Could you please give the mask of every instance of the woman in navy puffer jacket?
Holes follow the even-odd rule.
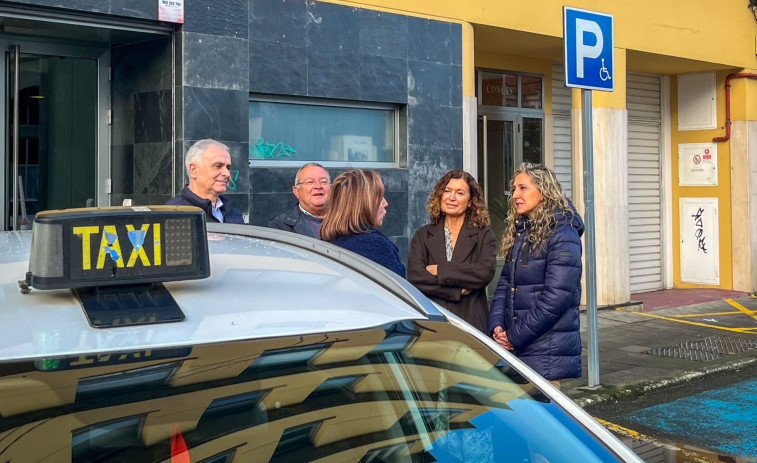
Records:
[[[489,315],[488,332],[501,345],[515,354],[536,371],[559,387],[560,379],[580,377],[582,372],[579,306],[581,297],[582,249],[580,238],[584,230],[583,221],[562,191],[554,172],[543,165],[526,163],[516,170],[509,201],[509,214],[501,248],[505,261]]]

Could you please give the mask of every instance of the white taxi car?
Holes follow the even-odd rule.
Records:
[[[411,285],[393,273],[341,248],[294,234],[250,226],[205,223],[202,211],[189,207],[159,206],[82,209],[44,212],[36,215],[33,231],[0,232],[0,462],[263,462],[267,461],[412,462],[552,462],[641,461],[579,407],[491,340],[429,301]]]

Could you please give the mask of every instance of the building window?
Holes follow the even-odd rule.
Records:
[[[542,131],[543,120],[540,118],[526,117],[522,117],[522,162],[543,163],[542,145],[543,135]]]
[[[398,142],[399,108],[391,105],[353,104],[315,100],[285,100],[254,97],[249,104],[250,165],[289,165],[293,163],[319,162],[327,166],[345,166],[358,164],[362,167],[393,167],[398,165]]]
[[[543,109],[543,92],[542,77],[538,76],[508,73],[479,71],[479,79],[477,79],[477,93],[480,104],[486,106],[497,106],[506,108]]]
[[[521,75],[523,76],[519,76],[520,80],[520,108],[542,109],[542,78],[538,76]]]

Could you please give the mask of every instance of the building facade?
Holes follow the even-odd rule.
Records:
[[[4,230],[20,227],[38,210],[103,205],[164,203],[185,185],[183,154],[196,139],[215,138],[231,147],[233,170],[228,195],[254,225],[262,225],[295,202],[291,189],[297,167],[312,160],[324,164],[333,176],[353,166],[379,170],[385,180],[389,207],[384,229],[405,256],[411,234],[428,220],[424,205],[437,179],[448,170],[462,167],[475,175],[485,188],[495,230],[500,231],[511,173],[522,161],[543,162],[554,168],[579,210],[583,210],[582,91],[564,86],[563,7],[560,2],[427,2],[419,0],[326,1],[284,0],[177,1],[155,0],[0,1],[0,39],[3,51],[3,136],[4,159],[0,193]],[[572,6],[614,16],[614,92],[593,92],[594,209],[595,213],[598,304],[609,305],[628,303],[632,293],[668,288],[709,287],[753,292],[757,286],[757,94],[755,43],[757,17],[748,0],[615,4],[584,0]]]

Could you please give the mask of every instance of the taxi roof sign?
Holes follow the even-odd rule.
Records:
[[[28,274],[25,283],[36,289],[48,289],[79,288],[150,283],[207,278],[210,274],[209,258],[204,211],[192,206],[142,206],[138,207],[117,207],[87,208],[47,211],[36,214],[34,221]]]

